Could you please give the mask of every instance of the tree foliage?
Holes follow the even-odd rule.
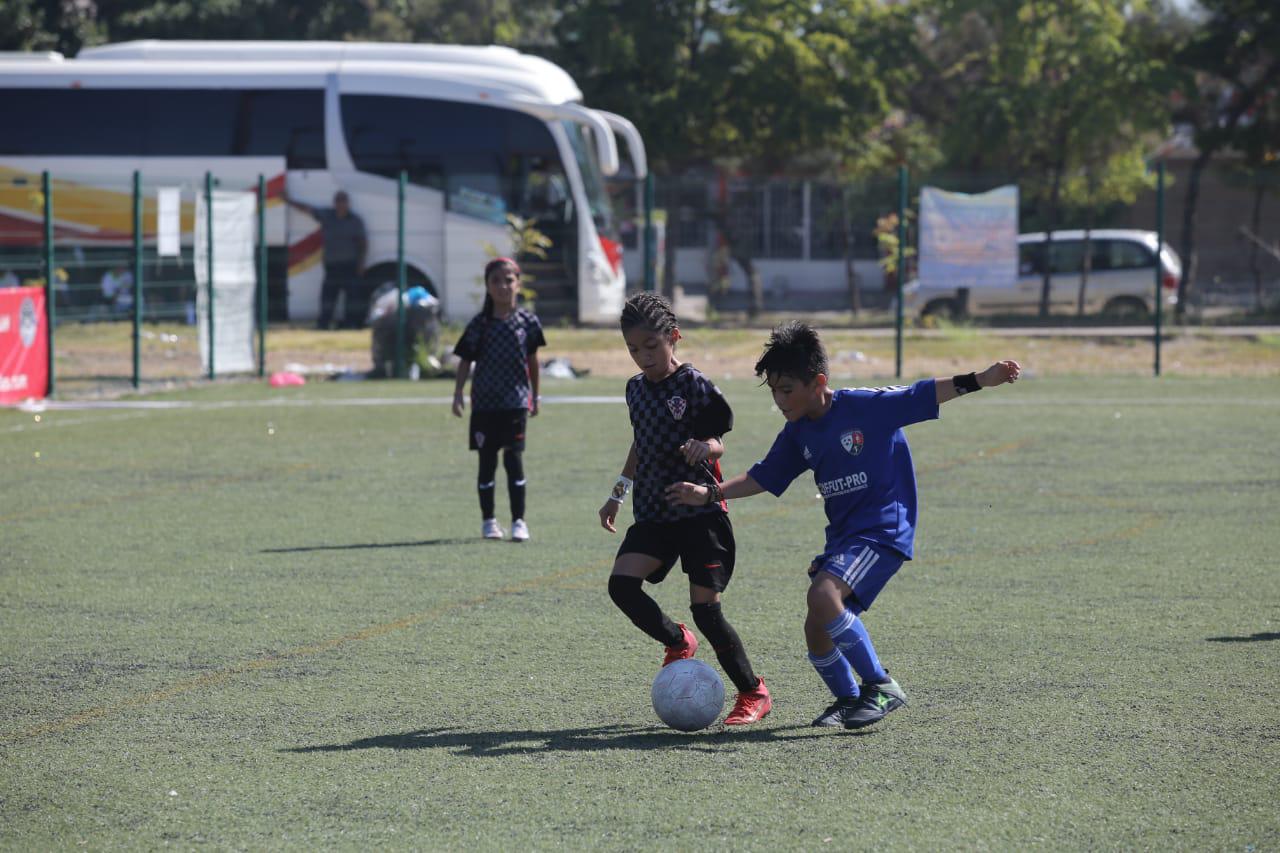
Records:
[[[331,39],[512,45],[548,57],[570,71],[590,104],[631,117],[645,139],[652,168],[662,174],[691,170],[833,178],[847,184],[907,162],[916,176],[933,169],[1019,182],[1028,219],[1049,230],[1066,216],[1090,222],[1094,212],[1128,202],[1151,181],[1146,165],[1176,121],[1190,126],[1199,154],[1187,184],[1183,295],[1195,268],[1195,204],[1200,172],[1218,152],[1234,148],[1251,176],[1276,170],[1280,26],[1276,0],[1200,0],[1201,18],[1173,14],[1156,0],[836,0],[810,4],[784,0],[118,0],[4,0],[0,5],[0,49],[78,51],[83,45],[130,39]],[[716,221],[730,253],[751,277],[750,251],[720,209]],[[1041,303],[1050,299],[1047,273]]]

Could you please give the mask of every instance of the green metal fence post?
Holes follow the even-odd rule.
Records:
[[[46,314],[48,349],[48,371],[47,392],[51,397],[55,390],[55,348],[56,300],[56,280],[53,219],[53,198],[50,172],[46,170],[42,172],[42,191],[44,202],[44,259],[46,290]]]
[[[133,308],[133,332],[132,347],[133,365],[132,384],[135,389],[140,387],[140,358],[142,311],[143,271],[142,257],[143,252],[141,177],[136,169],[133,173],[133,210]]]
[[[904,163],[899,169],[898,230],[898,242],[896,284],[897,293],[895,329],[895,376],[901,379],[903,370],[904,282],[906,272],[905,258],[907,234],[906,225],[906,214],[908,195],[908,173],[907,168]]]
[[[1164,192],[1165,164],[1162,159],[1157,165],[1156,225],[1157,247],[1155,269],[1154,351],[1154,375],[1158,378],[1161,374],[1162,316],[1163,288],[1163,267],[1162,260],[1164,220]]]
[[[654,205],[655,181],[652,172],[648,172],[644,180],[644,232],[643,237],[644,287],[645,291],[654,291],[656,287],[656,234],[654,230],[652,217]]]
[[[400,170],[398,182],[397,211],[397,311],[395,378],[405,378],[405,320],[403,299],[406,280],[405,253],[405,198],[407,179],[407,172]]]
[[[266,194],[264,177],[260,173],[258,177],[257,194],[257,230],[258,252],[258,375],[262,378],[265,374],[265,337],[268,310],[267,247],[265,237],[265,218]]]
[[[205,178],[206,212],[206,236],[207,240],[206,253],[207,283],[207,329],[209,357],[208,378],[212,380],[215,376],[215,355],[214,338],[215,332],[214,287],[213,202],[213,178],[211,172],[206,172]]]

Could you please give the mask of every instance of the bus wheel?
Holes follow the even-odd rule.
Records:
[[[397,268],[395,264],[380,264],[366,270],[362,279],[365,291],[373,297],[380,291],[384,293],[389,289],[395,289],[397,282]],[[406,273],[405,290],[417,286],[423,286],[434,296],[439,297],[434,285],[426,275],[413,266],[406,266]]]

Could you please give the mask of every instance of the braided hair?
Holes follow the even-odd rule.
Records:
[[[624,334],[633,328],[642,327],[667,337],[679,328],[679,324],[670,302],[659,294],[650,292],[638,292],[626,300],[620,318],[620,328]]]

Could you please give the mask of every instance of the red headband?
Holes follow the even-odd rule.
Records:
[[[501,265],[509,265],[513,267],[518,275],[521,271],[516,261],[510,258],[504,257],[499,257],[491,260],[487,263],[484,269],[484,277],[486,281],[493,269]]]

